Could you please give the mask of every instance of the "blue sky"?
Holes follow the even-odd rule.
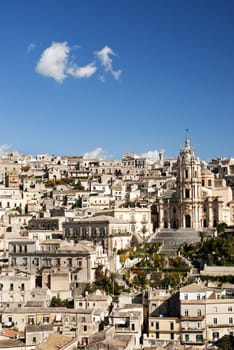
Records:
[[[204,160],[219,157],[234,157],[234,8],[234,2],[226,0],[91,0],[1,0],[0,5],[0,36],[1,40],[0,71],[0,114],[1,118],[0,139],[0,149],[7,151],[15,149],[24,154],[36,154],[47,153],[59,155],[81,155],[85,153],[108,158],[119,159],[124,152],[133,152],[139,155],[149,152],[165,151],[165,157],[176,157],[183,146],[187,127],[191,143],[197,156]]]

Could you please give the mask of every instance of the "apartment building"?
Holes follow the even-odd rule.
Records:
[[[115,218],[111,216],[105,215],[98,215],[98,216],[76,220],[71,220],[63,223],[64,235],[65,239],[70,240],[77,242],[81,240],[87,240],[91,241],[95,244],[101,244],[105,252],[110,256],[113,254],[114,247],[116,250],[124,248],[130,245],[131,240],[130,227],[129,222]]]
[[[179,303],[178,292],[172,295],[164,290],[153,290],[149,289],[146,294],[147,304],[147,311],[146,315],[147,321],[147,330],[148,334],[144,336],[144,344],[148,344],[150,346],[163,346],[171,342],[174,344],[180,344],[180,320]]]
[[[13,269],[34,274],[37,285],[50,289],[51,296],[59,296],[62,300],[76,296],[78,290],[82,290],[82,287],[95,281],[95,268],[100,264],[105,264],[108,266],[107,256],[103,251],[100,246],[93,246],[91,242],[82,242],[75,244],[60,240],[53,239],[42,242],[26,239],[9,241],[9,255],[10,263]]]
[[[115,334],[121,336],[134,336],[134,344],[137,349],[140,345],[143,327],[143,309],[142,305],[135,304],[127,305],[127,304],[119,308],[112,311],[109,318],[110,319],[110,323],[115,329]]]
[[[119,208],[115,207],[112,211],[109,211],[109,215],[111,215],[116,218],[120,220],[124,220],[130,224],[130,231],[132,234],[137,232],[144,235],[144,233],[152,233],[151,209],[147,207],[141,207]]]
[[[25,305],[26,302],[31,299],[31,291],[35,286],[35,278],[33,274],[29,273],[24,273],[20,272],[16,273],[12,269],[6,268],[8,269],[2,269],[0,276],[0,308],[9,307],[19,307]]]
[[[205,347],[208,344],[216,341],[226,334],[230,335],[234,335],[234,319],[233,315],[234,305],[234,286],[226,289],[206,287],[206,286],[199,284],[192,284],[180,289],[180,303],[181,325],[181,343],[185,345],[189,345]]]
[[[94,309],[90,310],[81,308],[75,309],[69,309],[62,307],[39,307],[35,305],[34,307],[16,308],[8,308],[2,311],[2,322],[5,326],[10,323],[17,327],[20,332],[25,332],[25,338],[28,343],[27,345],[33,345],[35,346],[45,340],[51,333],[58,334],[69,335],[77,338],[78,343],[86,345],[90,336],[98,331],[99,327],[99,322],[95,321],[94,313],[95,313]]]

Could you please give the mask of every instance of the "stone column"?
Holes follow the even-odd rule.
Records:
[[[159,228],[164,228],[164,223],[163,218],[164,216],[163,203],[161,199],[159,199]]]

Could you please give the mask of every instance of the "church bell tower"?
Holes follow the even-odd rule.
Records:
[[[179,212],[179,226],[182,228],[192,228],[197,229],[200,227],[201,207],[201,200],[202,194],[201,187],[202,183],[201,178],[201,163],[199,159],[195,157],[194,152],[190,145],[190,141],[187,134],[186,136],[184,148],[180,152],[179,156],[177,160],[177,177],[176,181],[177,189],[178,206]]]

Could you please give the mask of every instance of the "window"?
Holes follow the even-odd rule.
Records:
[[[185,170],[185,178],[188,178],[188,170]]]
[[[28,316],[28,325],[34,325],[34,316]]]
[[[87,231],[85,226],[83,229],[82,227],[82,237],[86,237]]]
[[[217,307],[215,305],[212,309],[213,312],[217,312]]]
[[[43,324],[49,324],[49,316],[43,316]]]
[[[100,237],[104,237],[105,235],[105,228],[100,228]]]
[[[13,291],[14,289],[14,284],[12,283],[10,283],[10,291]]]
[[[170,330],[174,330],[174,323],[172,322],[170,322]]]
[[[96,237],[97,233],[97,232],[96,228],[92,228],[92,229],[91,233],[92,237]]]
[[[131,324],[131,330],[134,331],[135,331],[135,324],[133,324],[135,323]]]
[[[187,316],[188,316],[189,312],[188,314],[188,309],[185,309],[184,311],[184,315]]]
[[[185,189],[185,198],[190,198],[190,190],[189,189]]]
[[[84,325],[84,332],[88,331],[87,330],[87,325]]]
[[[188,294],[184,294],[184,300],[188,300]]]
[[[156,339],[159,339],[160,335],[159,336],[159,332],[156,332]]]
[[[33,343],[36,343],[36,337],[33,337],[32,339]]]
[[[156,322],[155,325],[156,329],[159,329],[159,322]]]
[[[201,309],[198,309],[197,312],[197,316],[201,316]]]
[[[200,300],[200,294],[197,294],[197,300]]]
[[[208,186],[211,187],[212,181],[211,183],[211,179],[208,179]]]
[[[170,333],[170,339],[173,340],[174,340],[174,333]]]
[[[215,324],[216,326],[217,322],[217,318],[213,318],[213,324]]]
[[[73,235],[74,233],[74,236],[80,236],[80,229],[79,228],[75,228],[74,231]]]
[[[228,312],[232,312],[232,306],[228,306]]]
[[[197,335],[196,336],[196,342],[202,342],[203,340],[203,336],[199,334]]]
[[[213,332],[212,337],[213,337],[213,341],[217,341],[219,338],[219,332]]]
[[[188,342],[189,340],[189,334],[185,334],[185,341]]]
[[[233,324],[233,318],[231,317],[229,317],[229,324]]]

